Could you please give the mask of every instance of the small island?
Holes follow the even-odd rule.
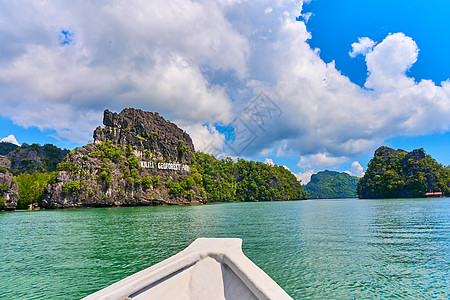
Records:
[[[435,195],[450,196],[450,169],[444,167],[429,155],[425,153],[424,149],[418,149],[408,152],[400,149],[396,150],[383,146],[376,150],[374,156],[369,163],[365,174],[358,183],[358,194],[360,198],[418,198],[425,197],[432,193]]]
[[[357,198],[356,188],[357,188],[358,177],[352,176],[346,173],[342,173],[334,171],[325,170],[312,175],[310,181],[304,187],[308,199],[319,199],[342,198]]]

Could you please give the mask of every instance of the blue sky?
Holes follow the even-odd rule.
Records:
[[[336,61],[336,68],[358,85],[363,86],[367,76],[367,68],[362,56],[353,58],[348,55],[351,45],[359,37],[366,36],[377,42],[382,41],[389,33],[402,32],[414,39],[420,49],[418,59],[407,73],[417,81],[424,79],[433,80],[437,85],[450,78],[450,60],[448,56],[448,49],[450,49],[450,22],[448,18],[450,11],[450,3],[446,1],[391,1],[387,0],[373,1],[356,1],[352,0],[330,1],[313,0],[305,6],[304,13],[310,12],[311,16],[308,21],[307,26],[312,36],[309,42],[312,48],[320,48],[320,57],[326,62]],[[387,139],[383,144],[395,148],[401,148],[409,151],[422,147],[431,155],[444,165],[450,165],[450,133],[444,131],[433,134],[413,136],[412,137],[400,136]]]
[[[449,165],[450,127],[450,61],[446,55],[450,46],[449,23],[450,4],[445,1],[336,1],[314,0],[307,2],[286,0],[249,2],[233,0],[201,1],[136,1],[112,0],[107,4],[53,1],[16,2],[0,2],[0,90],[0,139],[13,134],[19,143],[50,143],[68,149],[85,144],[92,139],[92,131],[101,124],[103,109],[119,111],[127,107],[156,111],[185,129],[192,136],[197,149],[219,155],[237,156],[286,166],[305,183],[311,174],[326,169],[344,171],[361,176],[375,149],[382,145],[409,150],[421,148],[445,165]],[[232,134],[224,137],[224,131]]]

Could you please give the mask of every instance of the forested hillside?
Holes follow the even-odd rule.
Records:
[[[206,192],[207,198],[214,201],[247,201],[282,200],[305,199],[306,195],[300,183],[296,179],[294,175],[283,167],[279,166],[271,166],[259,162],[247,161],[243,159],[233,162],[230,158],[219,160],[212,156],[198,152],[195,152],[192,157],[191,175],[194,180],[201,185]]]
[[[319,198],[352,198],[357,197],[357,183],[359,178],[348,174],[325,170],[312,175],[311,180],[308,184],[304,186],[304,189],[308,198],[308,199]]]
[[[429,155],[427,155],[423,149],[414,150],[409,153],[401,149],[396,150],[386,147],[380,147],[376,151],[374,156],[369,163],[365,174],[358,183],[358,193],[360,198],[394,198],[417,197],[424,197],[427,192],[442,192],[445,196],[450,196],[450,172],[449,167],[445,168]]]

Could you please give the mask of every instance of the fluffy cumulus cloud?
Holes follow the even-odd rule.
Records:
[[[375,43],[374,41],[367,37],[362,37],[364,38],[358,38],[358,42],[356,42],[351,45],[352,49],[349,53],[350,57],[355,57],[360,54],[366,55],[368,53],[372,50]]]
[[[15,145],[20,146],[20,145],[17,140],[15,136],[12,134],[8,136],[1,139],[0,142],[3,143],[11,143]]]
[[[363,168],[358,161],[354,161],[351,166],[350,170],[345,171],[345,173],[346,173],[353,176],[360,177],[364,176],[364,172]]]
[[[237,32],[225,17],[219,4],[207,2],[179,1],[174,3],[165,1],[116,1],[84,3],[56,1],[36,1],[22,5],[18,2],[2,3],[0,11],[3,26],[0,32],[0,102],[3,115],[10,118],[16,123],[25,127],[36,126],[42,129],[55,129],[60,136],[78,142],[87,141],[93,128],[101,122],[101,111],[106,108],[119,111],[126,107],[136,107],[159,112],[173,121],[181,120],[188,125],[196,127],[200,124],[229,121],[232,117],[232,104],[222,85],[211,83],[201,72],[205,65],[209,70],[227,72],[238,78],[245,78],[247,71],[246,60],[249,50],[248,40]]]
[[[201,1],[180,0],[175,2],[159,1],[120,0],[91,2],[42,1],[23,4],[18,1],[2,2],[0,12],[2,27],[0,34],[0,96],[1,114],[20,125],[54,129],[60,137],[82,142],[89,140],[93,128],[101,122],[101,112],[106,108],[118,111],[127,106],[159,112],[192,134],[197,149],[208,151],[209,147],[220,151],[226,139],[214,128],[214,124],[245,124],[246,135],[238,152],[248,157],[262,153],[298,157],[303,174],[323,168],[336,166],[362,154],[369,154],[386,139],[398,135],[413,135],[447,131],[450,127],[450,81],[438,84],[428,80],[416,81],[406,73],[418,59],[419,48],[412,38],[402,33],[390,34],[377,44],[368,37],[361,37],[352,46],[351,56],[363,55],[367,65],[368,77],[364,88],[354,84],[337,70],[333,62],[326,64],[307,42],[311,35],[304,22],[296,20],[302,13],[302,2],[290,0],[268,1],[245,1],[235,0]],[[243,131],[235,131],[236,139]]]
[[[270,166],[274,166],[275,165],[272,159],[268,158],[267,157],[264,161],[264,163]]]
[[[314,170],[308,170],[304,172],[300,172],[296,174],[294,174],[294,175],[298,181],[300,181],[302,185],[305,185],[311,181],[311,178],[314,173],[315,173]]]

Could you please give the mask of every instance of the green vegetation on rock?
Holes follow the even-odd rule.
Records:
[[[450,170],[435,161],[431,156],[426,154],[423,149],[418,149],[408,153],[403,150],[396,150],[386,147],[380,147],[376,151],[374,156],[369,163],[365,175],[358,183],[358,193],[360,198],[395,198],[424,197],[427,192],[441,192],[446,196],[450,196]]]
[[[41,202],[45,187],[47,184],[55,182],[57,174],[57,172],[45,173],[41,173],[35,172],[31,174],[25,172],[16,176],[14,179],[18,184],[19,188],[19,194],[20,198],[18,203],[17,208],[22,209],[27,208],[29,204],[37,203],[40,204]]]
[[[76,181],[72,181],[65,183],[63,187],[63,191],[65,194],[69,194],[76,193],[81,190],[81,186],[80,182]]]
[[[0,155],[6,155],[16,149],[20,147],[16,145],[8,142],[0,142]]]
[[[357,198],[357,183],[359,178],[348,174],[325,170],[316,174],[312,175],[310,182],[303,187],[305,191],[308,199],[321,198]]]
[[[57,166],[63,159],[68,152],[68,150],[63,150],[51,144],[46,144],[43,146],[36,144],[29,145],[25,143],[20,147],[13,147],[13,150],[7,153],[7,157],[11,162],[11,172],[16,175],[26,172],[30,174],[34,173],[36,171],[40,173],[45,173],[57,171]]]

